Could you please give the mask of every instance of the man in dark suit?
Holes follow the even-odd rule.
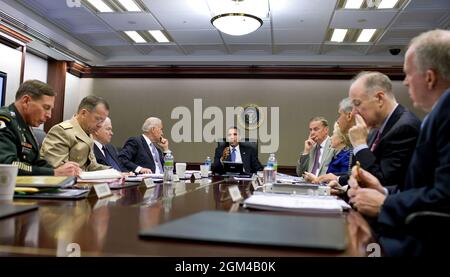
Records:
[[[405,55],[404,70],[406,76],[404,82],[409,89],[410,96],[415,106],[429,112],[422,125],[418,141],[416,146],[407,172],[405,184],[401,191],[394,192],[386,191],[382,186],[382,182],[366,171],[354,168],[349,183],[351,187],[348,193],[351,202],[358,211],[367,216],[376,218],[379,226],[379,239],[386,255],[412,255],[431,254],[423,251],[431,249],[445,252],[449,243],[448,234],[448,229],[441,230],[442,225],[432,224],[426,226],[406,225],[406,219],[410,214],[421,211],[450,212],[450,131],[450,62],[450,31],[444,30],[435,30],[424,33],[413,39]],[[431,235],[425,238],[416,233],[418,228],[429,230]]]
[[[349,96],[352,101],[355,115],[356,125],[349,129],[349,137],[352,144],[356,161],[360,162],[362,168],[365,169],[374,175],[386,186],[402,186],[404,182],[406,171],[416,143],[420,128],[420,120],[403,106],[398,104],[392,91],[392,84],[390,80],[386,75],[379,72],[361,72],[354,80],[349,90]],[[339,184],[346,184],[349,176],[343,176],[339,178]],[[369,128],[373,129],[369,136]]]
[[[102,125],[97,131],[93,132],[94,146],[94,152],[97,162],[101,164],[110,166],[115,169],[121,172],[127,171],[122,165],[118,158],[118,154],[116,148],[110,144],[112,137],[113,133],[112,128],[112,124],[109,117],[105,119]]]
[[[239,133],[237,127],[232,127],[228,129],[227,136],[227,142],[229,143],[216,148],[215,153],[214,162],[212,167],[214,172],[219,173],[223,173],[223,161],[230,161],[239,163],[239,162],[243,163],[244,172],[249,173],[255,173],[263,169],[263,168],[258,158],[258,153],[252,148],[239,143],[240,138]]]
[[[119,155],[119,159],[127,170],[131,171],[137,174],[147,174],[149,173],[162,174],[164,171],[163,167],[164,163],[164,155],[170,151],[169,148],[168,140],[163,137],[163,127],[162,122],[159,118],[153,117],[149,117],[144,123],[142,127],[143,134],[140,136],[129,138],[124,145]]]

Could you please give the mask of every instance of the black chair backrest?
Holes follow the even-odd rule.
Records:
[[[250,147],[254,149],[257,154],[258,152],[258,141],[254,139],[251,139],[247,138],[243,141],[240,141],[240,144],[245,146]],[[228,145],[228,142],[226,142],[226,139],[222,139],[221,141],[218,141],[218,147],[224,147],[224,145]]]

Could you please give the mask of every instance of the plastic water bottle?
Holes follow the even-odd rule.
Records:
[[[269,183],[274,183],[276,182],[277,166],[278,168],[277,160],[274,153],[271,153],[268,160],[267,165],[266,167],[272,170],[272,178],[269,178],[271,182]]]
[[[269,167],[273,168],[273,170],[277,171],[277,160],[274,153],[271,153],[268,160],[267,165]]]
[[[211,166],[212,162],[210,157],[208,155],[205,161],[205,165],[209,166],[208,167],[208,171],[212,170],[211,169]]]
[[[171,182],[173,178],[174,160],[174,158],[171,152],[172,151],[168,151],[164,158],[164,182]]]

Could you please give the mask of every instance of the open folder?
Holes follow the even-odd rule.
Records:
[[[204,211],[151,228],[140,232],[141,237],[147,239],[166,239],[200,241],[206,242],[257,245],[284,247],[295,247],[316,248],[338,250],[346,250],[345,219],[342,217],[315,217],[267,214],[243,213],[232,213],[216,211]]]

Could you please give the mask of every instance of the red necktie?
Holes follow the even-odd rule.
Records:
[[[375,140],[374,141],[371,146],[370,150],[373,152],[378,144],[380,140],[381,136],[381,134],[380,130],[378,130],[376,136]]]

